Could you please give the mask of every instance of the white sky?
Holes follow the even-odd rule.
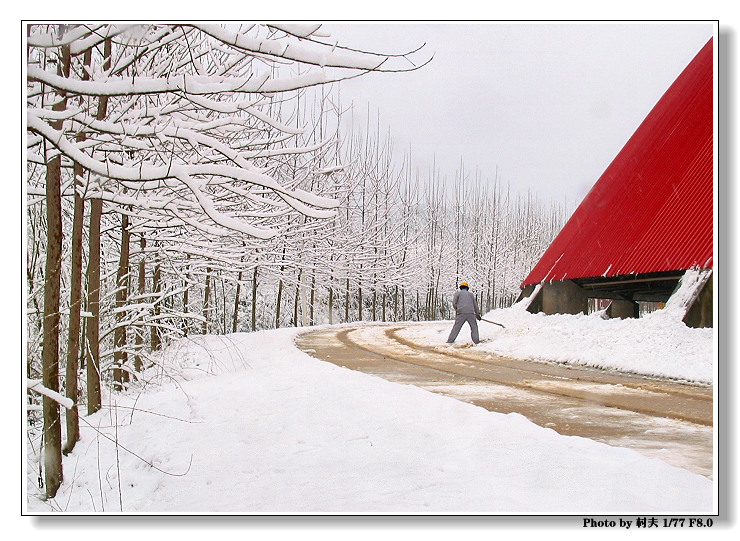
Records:
[[[411,147],[417,167],[426,173],[434,156],[442,174],[452,179],[463,163],[467,171],[479,168],[484,179],[500,178],[522,192],[531,190],[543,198],[579,203],[665,91],[705,43],[713,36],[713,23],[422,23],[389,23],[325,24],[323,28],[342,45],[394,53],[410,50],[426,42],[427,55],[435,54],[432,63],[420,70],[402,74],[372,74],[342,83],[342,104],[355,103],[359,113],[380,114],[380,126],[390,128],[395,150],[400,153]]]

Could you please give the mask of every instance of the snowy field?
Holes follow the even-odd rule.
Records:
[[[29,448],[27,513],[187,514],[361,514],[617,515],[710,514],[715,508],[715,489],[712,480],[627,449],[612,447],[583,438],[562,436],[515,414],[503,415],[410,386],[390,382],[313,359],[297,349],[292,342],[301,329],[282,329],[246,334],[192,337],[170,345],[162,354],[161,365],[147,370],[143,381],[125,394],[104,396],[104,410],[83,420],[82,439],[72,454],[64,458],[64,483],[54,501],[41,501],[37,484],[38,456]],[[476,346],[520,357],[606,366],[700,382],[712,382],[713,331],[689,329],[664,312],[637,321],[608,321],[596,316],[535,316],[517,306],[489,313],[485,317],[505,324],[507,329],[481,323],[482,335],[495,340]],[[443,343],[451,322],[413,325],[416,338]],[[470,340],[466,327],[457,342]]]

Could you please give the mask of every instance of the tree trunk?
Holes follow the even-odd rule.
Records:
[[[57,154],[47,163],[46,176],[46,191],[45,196],[47,224],[47,249],[45,266],[43,336],[42,355],[42,380],[45,387],[55,392],[59,391],[59,349],[60,301],[62,243],[61,167],[61,155]],[[63,479],[61,448],[62,444],[60,411],[58,402],[44,395],[43,402],[44,436],[44,465],[46,489],[46,497],[54,498]],[[68,46],[63,46],[61,60],[58,70],[61,76],[69,73],[70,52]],[[52,108],[56,111],[63,111],[66,107],[66,98],[63,96]],[[55,129],[62,129],[62,121],[55,121]]]
[[[140,241],[140,249],[141,253],[139,261],[138,274],[138,294],[141,300],[145,292],[146,278],[146,266],[145,255],[146,241],[144,236],[142,234]],[[136,353],[134,363],[134,369],[137,371],[143,371],[143,362],[140,353],[143,349],[145,326],[140,324],[137,330],[135,339],[136,349]]]
[[[275,324],[275,328],[280,328],[280,320],[281,306],[283,287],[283,282],[282,277],[279,281],[277,298],[276,303],[276,311]]]
[[[358,319],[359,321],[363,321],[363,306],[362,287],[358,285]]]
[[[87,275],[88,284],[87,289],[87,311],[91,314],[86,320],[87,358],[86,365],[88,405],[88,415],[95,413],[101,408],[100,372],[99,353],[100,349],[99,336],[100,288],[100,227],[102,212],[102,199],[93,199],[91,203],[91,209],[89,231],[89,255]]]
[[[306,327],[309,325],[308,315],[309,317],[308,302],[306,292],[306,275],[302,274],[298,284],[299,290],[300,303],[301,313],[301,326]]]
[[[405,298],[405,290],[403,287],[401,290],[401,297],[402,317],[402,321],[407,321],[406,307]]]
[[[59,391],[59,317],[60,297],[62,236],[61,215],[61,158],[57,155],[47,166],[46,191],[47,221],[48,230],[46,263],[45,268],[44,311],[42,361],[43,385],[53,391]],[[44,435],[44,459],[46,490],[47,497],[54,498],[62,480],[61,445],[61,431],[59,403],[44,395],[43,401]]]
[[[67,434],[66,443],[63,449],[64,454],[71,453],[80,437],[79,424],[79,411],[78,404],[79,400],[78,377],[81,336],[82,274],[82,253],[85,201],[78,191],[80,184],[79,180],[84,173],[84,168],[76,161],[73,166],[74,183],[75,189],[71,249],[70,306],[65,383],[66,396],[74,401],[73,407],[66,412],[66,422]],[[89,48],[84,54],[83,62],[85,66],[89,66],[91,62],[91,51]],[[75,140],[82,143],[86,138],[85,132],[79,132]],[[82,80],[89,80],[89,73],[84,70]]]
[[[118,310],[116,316],[116,327],[114,331],[114,367],[113,372],[114,386],[119,390],[123,388],[123,384],[129,380],[128,375],[123,368],[127,361],[127,355],[125,351],[127,327],[123,325],[126,316],[123,310],[128,298],[129,273],[130,243],[129,220],[127,214],[121,214],[121,243],[119,263],[116,285],[116,306]]]
[[[310,316],[309,323],[312,327],[315,323],[315,317],[314,319],[315,311],[314,313],[315,307],[314,305],[315,301],[315,272],[312,272],[311,282],[310,297]]]
[[[161,272],[159,260],[156,250],[155,249],[154,256],[155,259],[154,264],[152,284],[152,302],[154,303],[153,312],[153,324],[151,328],[151,351],[158,351],[161,346],[161,336],[159,328],[159,317],[161,310],[160,304],[161,290]]]
[[[486,293],[485,312],[487,312],[491,310],[491,285],[490,278],[487,283]]]
[[[387,321],[386,310],[386,292],[384,288],[381,299],[382,302],[381,307],[382,321],[385,322]]]
[[[345,323],[349,322],[350,299],[350,282],[349,278],[346,279],[345,300],[345,317],[344,321]]]
[[[433,306],[434,310],[433,315],[433,320],[437,320],[437,310],[440,304],[439,301],[439,287],[441,275],[441,268],[437,274],[436,282],[434,288],[434,302]]]
[[[204,292],[203,309],[202,315],[204,319],[202,329],[202,334],[208,334],[209,309],[210,285],[210,278],[211,268],[206,266],[205,290]]]
[[[375,283],[374,286],[373,290],[372,303],[372,320],[377,322],[377,283]]]
[[[65,378],[66,396],[74,401],[73,407],[66,412],[66,419],[67,435],[66,444],[63,451],[67,454],[72,451],[79,438],[79,422],[78,403],[79,399],[78,382],[78,376],[81,321],[82,281],[82,231],[84,219],[84,200],[79,194],[75,193],[72,240],[69,329],[67,349],[67,360]],[[82,172],[82,168],[75,164],[75,173]]]
[[[100,229],[103,203],[101,199],[93,199],[91,203],[91,210],[89,234],[90,252],[88,264],[88,310],[92,315],[86,320],[86,337],[88,342],[86,367],[87,372],[88,416],[100,410],[101,406],[100,369],[100,351],[99,336],[100,314]],[[107,96],[100,96],[96,116],[96,120],[102,120],[106,117],[108,100]],[[104,55],[106,59],[104,63],[104,70],[110,69],[111,39],[106,39],[104,43]]]
[[[190,268],[190,254],[187,254],[187,268],[184,279],[183,306],[183,311],[185,314],[189,313],[189,293],[191,281]],[[184,317],[182,324],[182,329],[184,336],[188,336],[190,329],[190,317]]]
[[[432,286],[433,285],[429,284],[426,291],[425,295],[424,310],[424,317],[423,315],[424,320],[430,320],[431,307],[432,299]]]
[[[256,331],[256,323],[257,301],[257,288],[258,268],[259,267],[255,266],[254,270],[252,286],[252,309],[251,318],[252,332]]]
[[[228,331],[227,311],[226,302],[226,280],[222,278],[219,281],[222,290],[220,297],[222,301],[221,312],[223,318],[220,318],[221,324],[221,333],[225,335]],[[217,303],[219,297],[216,297],[216,303]]]
[[[282,263],[280,269],[280,277],[276,305],[276,309],[275,328],[280,328],[280,322],[281,304],[283,288],[284,287],[282,278],[285,267],[284,263],[285,251],[285,247],[283,247],[283,256]]]
[[[333,323],[333,288],[330,286],[328,289],[328,321],[331,326]]]
[[[241,282],[243,273],[241,270],[238,272],[235,296],[234,309],[233,313],[232,330],[233,334],[237,332],[238,324],[239,304],[240,300],[241,286]]]
[[[302,273],[302,269],[299,269],[296,288],[294,303],[294,326],[297,327],[299,326],[298,315],[298,309],[300,297],[300,286]]]

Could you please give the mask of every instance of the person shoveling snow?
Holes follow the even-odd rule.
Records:
[[[474,344],[478,344],[480,341],[477,321],[482,319],[476,298],[469,290],[469,286],[466,282],[462,282],[453,296],[452,305],[456,312],[455,322],[447,340],[448,344],[453,344],[465,322],[469,324],[471,331],[471,338]]]

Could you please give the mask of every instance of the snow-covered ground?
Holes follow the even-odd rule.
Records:
[[[38,456],[29,447],[27,513],[111,513],[384,514],[603,515],[709,514],[715,509],[715,488],[712,480],[623,448],[612,447],[583,438],[563,436],[535,425],[518,414],[500,415],[460,401],[318,361],[298,350],[292,342],[301,329],[283,329],[246,334],[193,337],[171,344],[163,353],[160,365],[144,374],[148,382],[122,394],[106,394],[104,410],[83,419],[82,438],[73,453],[64,458],[65,481],[54,501],[42,502],[37,485]],[[507,329],[481,323],[482,334],[496,340],[479,346],[511,355],[614,367],[701,382],[712,382],[713,331],[688,329],[665,313],[634,321],[611,321],[595,316],[535,316],[517,306],[489,313],[485,317],[505,324]],[[444,342],[450,322],[414,326],[411,332],[429,341]],[[458,342],[468,337],[465,327]]]

